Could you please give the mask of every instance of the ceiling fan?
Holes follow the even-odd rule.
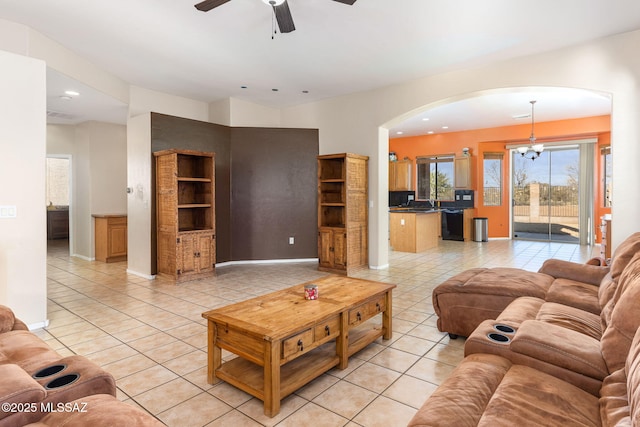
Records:
[[[288,5],[287,0],[261,0],[265,3],[272,6],[275,17],[281,33],[288,33],[294,31],[295,27],[291,13]],[[195,5],[196,9],[205,12],[209,11],[230,1],[231,0],[205,0]],[[358,0],[332,0],[344,4],[352,5]]]

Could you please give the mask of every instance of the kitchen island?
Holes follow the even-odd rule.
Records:
[[[441,226],[440,211],[437,209],[422,209],[398,208],[390,210],[390,243],[391,247],[394,251],[418,253],[437,246],[441,233]]]

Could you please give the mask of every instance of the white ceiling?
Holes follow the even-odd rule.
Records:
[[[0,17],[29,26],[133,85],[208,102],[233,97],[273,107],[284,107],[376,88],[443,72],[545,51],[640,28],[640,3],[636,0],[541,0],[528,2],[508,0],[466,0],[448,1],[426,0],[358,0],[352,7],[330,0],[288,0],[296,27],[293,33],[271,35],[271,9],[260,0],[233,0],[207,13],[196,11],[193,0],[112,0],[108,2],[69,0],[0,0]],[[76,121],[109,117],[108,121],[122,122],[127,107],[102,95],[80,84],[82,95],[65,103],[59,100],[60,93],[71,81],[52,71],[49,76],[49,110],[74,116]],[[476,117],[482,126],[496,119],[489,115],[478,115],[493,110],[504,116],[526,113],[531,95],[538,98],[536,116],[543,117],[543,95],[528,94],[506,110],[475,103],[458,104],[452,117],[450,106],[439,111],[451,129],[455,119],[461,123]],[[590,109],[590,102],[602,103],[601,96],[581,96],[571,102]],[[498,105],[507,105],[508,97],[491,99]],[[601,107],[592,107],[598,115]],[[87,100],[93,105],[81,105]]]

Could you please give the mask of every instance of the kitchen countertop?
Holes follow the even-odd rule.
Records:
[[[406,207],[390,207],[389,210],[390,213],[434,213],[439,212],[443,209],[435,208],[426,208]]]

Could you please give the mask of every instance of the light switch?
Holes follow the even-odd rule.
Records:
[[[2,205],[4,206],[0,206],[0,218],[13,218],[17,217],[17,209],[15,205]]]

